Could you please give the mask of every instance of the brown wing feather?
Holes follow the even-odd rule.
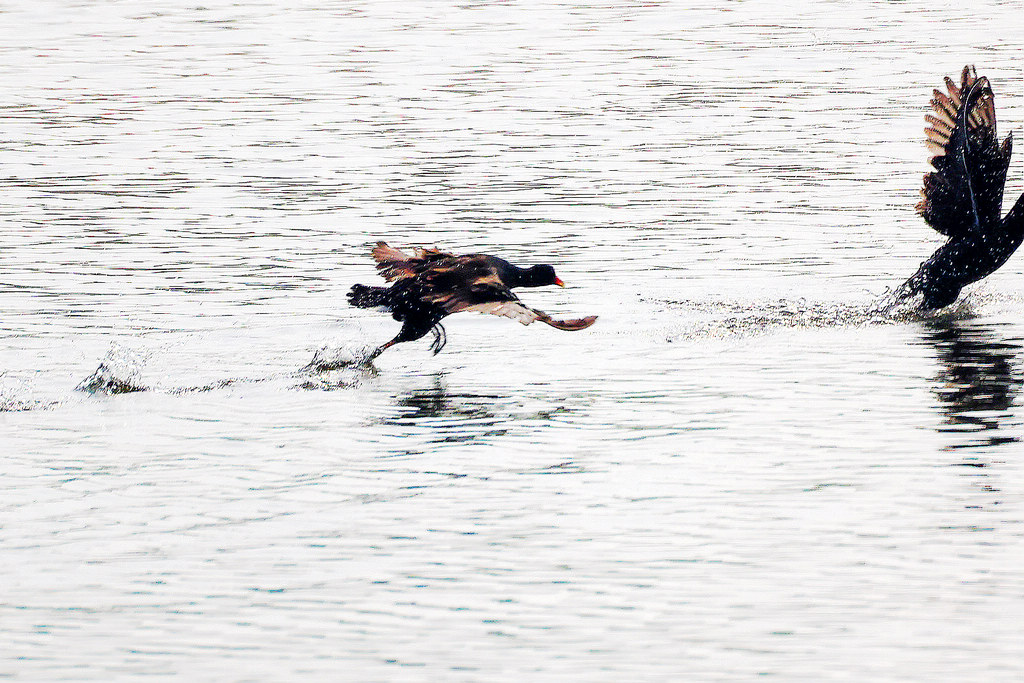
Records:
[[[384,241],[378,241],[371,252],[373,259],[379,263],[389,263],[410,261],[413,257],[395,248],[391,247]]]
[[[454,258],[451,254],[435,249],[416,248],[413,256],[392,247],[380,240],[371,252],[374,259],[377,263],[376,267],[379,273],[389,282],[406,278],[411,278],[421,274],[426,266],[434,262]]]
[[[594,324],[598,316],[587,316],[583,318],[576,319],[556,320],[551,318],[545,314],[541,314],[544,316],[537,319],[548,325],[564,331],[577,331],[585,329]],[[537,313],[543,313],[538,310]]]
[[[413,265],[414,257],[390,246],[383,241],[379,241],[370,253],[376,262],[376,267],[381,276],[387,281],[391,282],[396,280],[415,276]]]
[[[930,162],[936,170],[925,175],[921,200],[916,207],[919,214],[937,231],[948,236],[962,235],[999,221],[1003,189],[1010,156],[1009,138],[1000,146],[997,139],[994,97],[988,80],[977,76],[973,66],[965,66],[959,86],[949,78],[944,78],[947,92],[933,91],[932,114],[927,115],[926,144],[934,154]]]
[[[451,253],[443,252],[435,247],[430,248],[417,248],[414,250],[416,258],[424,260],[437,260],[439,259],[453,256]]]

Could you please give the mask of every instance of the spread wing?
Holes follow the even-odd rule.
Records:
[[[552,318],[544,312],[528,307],[520,301],[508,302],[497,302],[477,304],[461,310],[473,311],[511,318],[527,326],[536,320],[561,330],[570,331],[576,331],[588,328],[596,321],[597,316],[589,316],[577,319],[557,320]]]
[[[597,320],[596,316],[565,320],[555,320],[545,313],[526,306],[502,281],[492,259],[482,255],[457,256],[434,249],[417,249],[414,255],[409,255],[382,242],[378,242],[372,253],[380,273],[388,281],[415,278],[415,291],[423,301],[438,305],[449,314],[467,311],[473,311],[511,318],[525,325],[539,321],[561,330],[573,331],[587,328]]]
[[[566,320],[555,320],[545,313],[527,306],[510,290],[502,284],[493,268],[485,262],[470,262],[464,265],[477,269],[474,277],[466,281],[465,285],[452,291],[443,291],[431,296],[430,300],[441,305],[450,314],[460,312],[477,312],[506,317],[526,325],[539,321],[561,330],[572,331],[586,329],[596,321],[596,316]]]
[[[977,78],[974,67],[966,66],[963,71],[959,88],[949,77],[945,79],[947,94],[935,89],[932,101],[933,114],[925,117],[929,125],[926,130],[928,148],[936,155],[930,161],[935,170],[925,175],[921,201],[916,207],[919,214],[938,232],[951,237],[982,231],[999,222],[1004,184],[1011,153],[1012,139],[1008,136],[1000,146],[997,138],[994,96],[987,78]]]
[[[387,245],[384,241],[378,241],[371,253],[376,263],[376,267],[378,271],[385,280],[390,282],[401,279],[415,277],[435,262],[454,257],[450,254],[434,249],[417,248],[413,256]]]

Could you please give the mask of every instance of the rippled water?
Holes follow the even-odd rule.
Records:
[[[927,158],[921,127],[932,87],[970,62],[993,81],[1003,133],[1024,129],[1023,21],[1018,3],[852,2],[585,3],[399,2],[189,4],[170,1],[12,3],[0,8],[0,302],[0,445],[0,678],[104,681],[148,675],[206,680],[744,680],[759,674],[786,680],[1014,680],[1024,673],[1019,615],[1024,608],[1024,469],[1021,465],[1024,280],[1019,256],[940,316],[877,313],[878,299],[912,272],[939,241],[912,211]],[[389,317],[344,305],[350,284],[378,282],[367,251],[376,239],[553,264],[570,287],[525,291],[525,301],[558,316],[600,315],[594,328],[571,334],[478,315],[449,318],[447,349],[432,357],[426,340],[389,350],[369,369],[346,364],[397,331]],[[1010,167],[1008,197],[1024,189],[1020,154]]]

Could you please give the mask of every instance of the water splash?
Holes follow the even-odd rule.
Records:
[[[57,401],[46,402],[30,398],[31,388],[28,381],[22,378],[12,378],[5,372],[0,374],[0,412],[18,412],[52,408],[57,405]]]
[[[339,378],[320,376],[305,379],[293,387],[293,389],[312,391],[330,391],[355,388],[361,384],[360,378],[349,376]]]
[[[118,376],[117,372],[110,367],[106,362],[101,362],[97,369],[88,377],[76,386],[76,390],[92,394],[112,395],[145,391],[148,389],[137,383],[137,377],[131,377],[127,379]]]
[[[148,390],[141,382],[141,373],[148,356],[115,343],[111,347],[106,357],[99,365],[95,371],[76,386],[76,390],[91,394],[112,395],[144,391]]]
[[[176,387],[164,389],[165,392],[174,395],[182,395],[196,393],[202,393],[225,388],[241,383],[255,383],[262,380],[254,379],[227,378],[202,385],[194,386]]]
[[[356,351],[349,347],[336,348],[326,346],[315,351],[312,361],[298,371],[279,373],[267,377],[247,378],[227,378],[200,385],[176,386],[147,385],[142,382],[142,369],[148,356],[115,344],[95,371],[79,383],[74,389],[90,394],[113,395],[146,391],[176,395],[183,395],[210,392],[242,384],[251,384],[291,378],[298,378],[302,380],[294,389],[317,390],[331,390],[355,386],[360,382],[360,377],[318,377],[333,371],[358,368],[362,374],[368,372],[377,373],[367,360],[371,349],[363,348]],[[20,410],[38,407],[12,397],[24,393],[11,389],[0,389],[0,410]]]
[[[850,304],[830,302],[814,302],[803,299],[768,302],[740,302],[696,300],[658,300],[661,304],[684,310],[693,319],[667,338],[670,342],[680,338],[708,337],[718,338],[752,336],[782,329],[805,329],[873,326],[937,320],[961,320],[973,317],[976,300],[986,297],[975,295],[965,297],[952,306],[936,311],[921,311],[914,300],[896,296],[890,291],[881,297],[865,304]]]
[[[338,347],[324,346],[314,352],[314,358],[300,371],[306,373],[324,373],[353,367],[372,368],[368,359],[373,350],[368,347],[362,347],[357,351],[350,346]]]

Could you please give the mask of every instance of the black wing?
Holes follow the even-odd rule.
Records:
[[[1012,142],[1010,136],[1000,145],[997,138],[994,96],[987,78],[977,78],[973,67],[967,66],[963,71],[959,88],[949,77],[945,79],[948,95],[936,89],[932,101],[933,115],[926,116],[929,125],[925,130],[928,137],[928,148],[937,154],[930,161],[936,170],[925,175],[921,201],[916,207],[918,212],[935,230],[950,237],[983,231],[999,222],[1004,184],[1010,157]]]
[[[421,274],[420,280],[424,299],[441,307],[449,314],[464,311],[475,305],[493,303],[518,302],[518,298],[503,284],[495,271],[484,258],[477,256],[466,256],[433,265],[428,271]]]

